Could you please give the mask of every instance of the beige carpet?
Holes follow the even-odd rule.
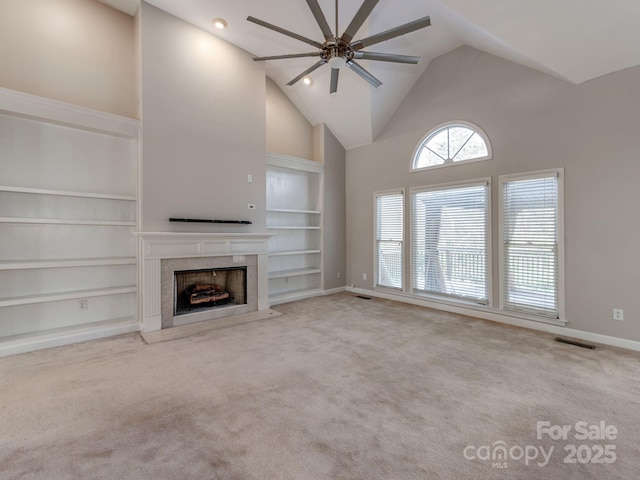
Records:
[[[346,293],[277,306],[282,315],[147,345],[136,334],[0,359],[0,479],[11,479],[293,479],[636,479],[640,471],[640,355],[604,346],[592,351],[554,342],[552,336],[381,300],[362,300]],[[575,424],[581,420],[592,426],[602,421],[618,429],[615,440],[575,440]],[[536,439],[536,422],[573,426],[566,440]],[[542,456],[525,464],[519,453],[554,449],[546,466],[539,466]],[[566,445],[582,446],[577,463],[564,463]],[[501,445],[508,449],[506,462],[477,459],[498,450]],[[598,446],[617,456],[613,463],[579,463],[604,460]]]

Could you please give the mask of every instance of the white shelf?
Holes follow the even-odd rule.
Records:
[[[0,231],[3,254],[0,263],[1,280],[8,286],[0,292],[0,356],[138,330],[140,326],[137,316],[138,247],[134,234],[137,224],[140,121],[0,88],[0,110],[10,134],[0,159],[0,198],[6,205],[0,216]],[[90,311],[81,313],[76,300],[93,297]]]
[[[282,256],[297,255],[316,254],[321,253],[321,250],[292,250],[290,251],[279,251],[269,252],[269,256]]]
[[[267,160],[267,229],[275,234],[270,243],[268,280],[270,293],[269,300],[271,304],[283,303],[322,294],[323,275],[322,270],[322,251],[320,246],[322,230],[322,204],[323,164],[318,162],[280,155],[269,154]]]
[[[319,226],[268,226],[265,228],[269,229],[290,230],[319,230],[322,228]]]
[[[285,270],[281,271],[269,272],[269,279],[284,278],[321,273],[321,268],[305,268],[303,269]]]
[[[117,295],[131,293],[135,293],[138,289],[134,286],[119,287],[91,290],[83,290],[50,294],[36,295],[0,299],[0,307],[4,307],[22,305],[51,302],[79,299],[103,296]]]
[[[32,351],[37,349],[55,347],[77,342],[97,339],[115,335],[130,333],[140,330],[140,324],[136,317],[123,317],[118,318],[65,327],[18,335],[8,336],[0,338],[0,357],[10,355]]]
[[[5,270],[16,270],[32,269],[55,268],[83,267],[104,266],[127,265],[136,265],[137,261],[135,257],[106,257],[104,258],[69,259],[33,260],[26,260],[4,261],[0,262],[0,271]]]
[[[136,201],[136,196],[118,195],[83,192],[68,191],[44,189],[31,188],[4,186],[0,186],[0,192],[25,193],[29,194],[48,195],[74,197],[89,198],[113,200],[132,201],[132,202]]]
[[[308,289],[303,289],[290,291],[283,293],[270,296],[270,303],[273,305],[314,297],[322,295],[323,293],[322,289],[316,288],[312,288]]]
[[[126,138],[135,139],[140,133],[141,121],[63,102],[0,87],[0,110],[17,116],[79,129],[91,132],[99,132],[109,135]]]
[[[27,224],[40,224],[63,225],[76,225],[99,226],[136,226],[137,222],[123,221],[110,221],[90,220],[68,219],[53,219],[31,218],[9,217],[0,217],[0,223]]]
[[[318,215],[322,213],[321,212],[316,210],[307,210],[285,209],[269,209],[269,208],[265,211],[275,213],[284,213],[305,214],[314,214]]]
[[[324,164],[311,160],[288,156],[280,154],[268,153],[267,156],[267,165],[270,166],[283,168],[291,170],[295,170],[302,171],[306,173],[322,174],[324,168]]]

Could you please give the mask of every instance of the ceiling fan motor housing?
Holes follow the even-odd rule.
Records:
[[[346,65],[353,59],[354,53],[353,49],[348,45],[337,43],[330,43],[326,42],[322,51],[321,58],[333,68],[339,68]]]

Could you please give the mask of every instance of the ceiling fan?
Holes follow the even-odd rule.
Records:
[[[405,24],[357,41],[352,41],[354,36],[369,16],[379,0],[365,0],[341,36],[338,36],[338,0],[336,0],[336,30],[335,35],[328,23],[319,5],[317,0],[306,0],[313,15],[325,39],[323,44],[285,29],[250,16],[246,20],[293,38],[318,48],[317,52],[260,57],[253,58],[254,61],[260,61],[306,57],[320,57],[319,61],[286,84],[291,86],[318,68],[326,64],[331,66],[330,94],[337,92],[340,67],[346,66],[377,89],[383,83],[354,60],[359,59],[410,64],[417,64],[421,57],[361,51],[365,48],[426,27],[431,26],[430,17],[426,16]]]

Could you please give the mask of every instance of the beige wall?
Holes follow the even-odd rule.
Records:
[[[0,86],[128,117],[136,117],[136,100],[134,64],[134,22],[132,17],[93,0],[2,0],[0,18]]]
[[[141,14],[141,31],[143,151],[142,174],[143,185],[142,206],[142,228],[146,231],[265,232],[266,143],[265,138],[265,78],[263,65],[252,61],[248,53],[212,35],[143,2]],[[254,222],[249,226],[169,223],[168,217],[245,220]],[[248,210],[248,203],[256,204],[256,210]],[[253,183],[248,183],[247,175],[253,175]]]
[[[638,131],[640,124],[640,68],[632,68],[593,80],[576,86],[467,47],[462,47],[434,60],[375,142],[347,152],[347,225],[349,274],[348,283],[361,288],[371,288],[373,276],[373,192],[392,188],[428,185],[492,176],[494,306],[498,301],[497,249],[498,229],[498,175],[561,167],[565,167],[565,222],[566,316],[569,328],[640,341],[640,303],[636,295],[640,280],[640,228],[637,211],[640,200],[640,146]],[[493,160],[409,174],[410,157],[419,140],[433,127],[450,120],[468,120],[480,126],[487,134],[493,146]],[[613,307],[624,308],[625,322],[611,320]],[[368,273],[368,281],[362,281],[362,273]]]
[[[325,291],[346,286],[346,200],[345,171],[346,153],[345,149],[324,123],[314,127],[314,154],[324,162],[323,226],[323,259],[324,285]]]
[[[266,77],[266,134],[267,150],[272,153],[277,153],[310,160],[314,159],[312,149],[312,126],[272,79]]]

